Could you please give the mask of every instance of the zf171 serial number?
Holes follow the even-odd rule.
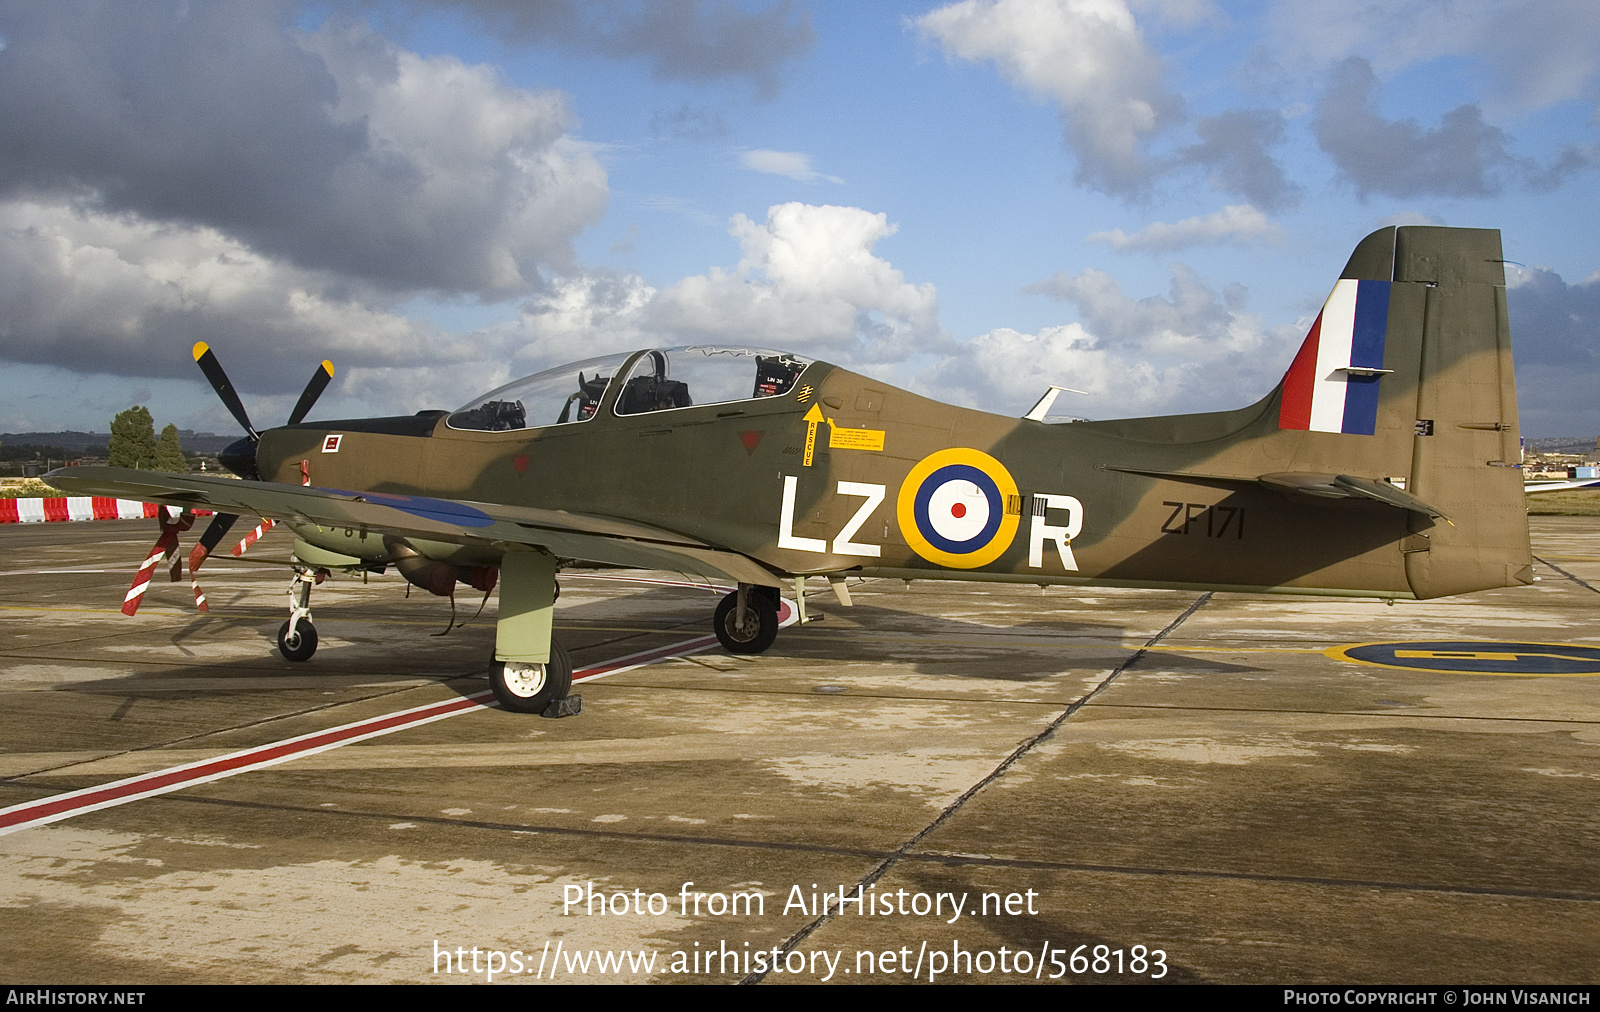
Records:
[[[1166,501],[1162,504],[1173,509],[1161,528],[1163,534],[1188,535],[1194,533],[1213,538],[1243,539],[1245,512],[1243,507],[1210,504]]]

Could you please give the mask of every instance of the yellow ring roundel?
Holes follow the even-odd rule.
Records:
[[[1006,508],[1018,495],[1018,488],[1006,468],[995,457],[971,448],[951,448],[932,453],[917,463],[903,481],[897,499],[897,519],[909,546],[924,559],[949,568],[974,569],[995,561],[1012,545],[1021,517]]]

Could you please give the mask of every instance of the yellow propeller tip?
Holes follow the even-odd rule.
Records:
[[[324,368],[330,377],[334,375],[335,369],[333,363],[329,360],[324,360],[322,364]]]
[[[209,349],[207,344],[202,341],[194,344],[192,351],[192,357],[197,361],[205,355]]]

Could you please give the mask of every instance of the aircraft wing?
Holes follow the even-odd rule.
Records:
[[[55,487],[78,494],[113,496],[184,508],[208,508],[219,512],[257,515],[278,520],[336,528],[353,528],[462,544],[540,547],[559,557],[630,568],[660,569],[709,578],[779,587],[780,581],[770,570],[746,556],[671,531],[622,519],[566,511],[373,492],[362,492],[202,475],[181,475],[106,466],[81,466],[52,472],[44,479]]]

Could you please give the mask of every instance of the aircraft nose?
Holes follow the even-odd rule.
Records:
[[[249,437],[244,437],[228,445],[218,455],[219,462],[230,472],[243,479],[250,480],[260,480],[257,465],[257,442]]]

